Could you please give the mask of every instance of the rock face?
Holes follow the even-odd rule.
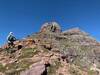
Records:
[[[61,32],[61,30],[60,25],[56,22],[47,22],[46,24],[45,22],[41,28],[41,31],[39,32],[47,32],[45,31],[53,32],[57,32],[55,33]]]
[[[55,22],[46,22],[41,28],[40,32],[32,35],[22,40],[19,40],[15,42],[15,47],[13,48],[7,48],[7,45],[6,45],[1,48],[0,49],[0,75],[100,75],[100,43],[98,42],[88,34],[78,28],[73,28],[66,31],[61,32],[61,29],[59,24]]]
[[[20,73],[22,74],[19,75],[42,75],[42,74],[45,70],[45,66],[43,62],[38,62],[34,64],[33,64],[30,69],[27,70]]]
[[[73,28],[66,31],[63,31],[63,33],[68,35],[68,34],[72,35],[76,35],[74,34],[79,35],[88,35],[88,34],[81,30],[77,27],[75,28]]]

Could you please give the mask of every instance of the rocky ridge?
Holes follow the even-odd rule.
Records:
[[[82,31],[78,28],[73,28],[62,32],[61,28],[59,24],[55,22],[48,22],[42,25],[40,32],[37,33],[29,36],[24,39],[20,40],[17,40],[15,43],[15,47],[9,49],[7,45],[4,45],[0,50],[0,75],[100,75],[100,43],[83,31]]]

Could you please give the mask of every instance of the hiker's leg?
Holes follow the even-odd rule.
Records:
[[[11,44],[12,47],[15,47],[14,41],[12,41]]]
[[[13,46],[13,42],[11,42],[11,49]]]
[[[8,46],[10,49],[11,46],[11,42],[8,42]]]

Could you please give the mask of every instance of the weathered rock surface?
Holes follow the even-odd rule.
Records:
[[[36,62],[38,63],[33,63],[35,64],[31,65],[30,69],[27,70],[22,72],[20,75],[41,75],[45,70],[45,66],[43,62]]]

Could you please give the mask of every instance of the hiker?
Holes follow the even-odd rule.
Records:
[[[8,47],[14,47],[14,41],[16,41],[16,39],[14,35],[13,36],[13,32],[10,32],[8,36],[7,37]]]

